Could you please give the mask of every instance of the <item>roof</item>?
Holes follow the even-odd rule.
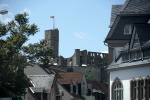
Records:
[[[74,84],[75,86],[78,81],[79,85],[82,81],[83,73],[79,72],[60,72],[59,75],[63,78],[58,78],[57,80],[62,84],[70,84],[71,80],[73,82],[73,86]]]
[[[27,75],[47,75],[47,74],[43,69],[43,68],[36,64],[37,65],[31,66],[26,66],[25,70],[24,68],[24,73]]]
[[[108,86],[104,83],[96,81],[93,81],[87,80],[88,88],[91,88],[93,89],[93,92],[99,92],[107,95],[108,93]],[[91,87],[91,86],[92,86],[93,87]]]
[[[85,98],[78,94],[72,93],[71,94],[71,95],[79,100],[85,100]]]
[[[133,66],[136,67],[140,66],[140,68],[143,64],[144,65],[150,64],[150,59],[139,60],[134,62],[130,62],[122,63],[121,59],[120,58],[117,62],[113,62],[112,65],[111,63],[107,69],[110,70],[114,69],[115,71],[115,69],[126,68],[132,68]]]
[[[123,7],[121,8],[120,13],[121,14],[150,14],[150,0],[126,0],[126,2],[125,2]]]
[[[139,40],[141,46],[143,46],[150,45],[149,42],[150,44],[150,24],[136,24],[134,25],[136,29],[136,30]]]
[[[111,18],[109,27],[113,27],[112,26],[118,14],[119,15],[130,15],[130,14],[134,15],[132,14],[137,15],[150,14],[150,0],[126,0],[126,2],[122,5],[112,5],[112,7]]]
[[[54,68],[50,67],[45,69],[47,70],[45,71],[47,71],[52,74],[55,74],[56,78],[63,78],[57,73],[61,72],[65,72],[65,71]]]
[[[123,5],[112,5],[111,16],[110,25],[109,26],[110,28],[113,24],[116,18],[118,13],[119,13],[119,11]]]
[[[31,75],[27,76],[31,79],[31,81],[34,87],[30,87],[30,89],[31,89],[33,93],[39,92],[43,92],[43,91],[47,93],[48,92],[50,92],[51,86],[52,86],[55,75],[53,74],[49,74],[51,75]]]

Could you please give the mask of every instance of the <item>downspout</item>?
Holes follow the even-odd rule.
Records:
[[[110,80],[108,80],[108,99],[110,100]],[[113,49],[115,47],[113,47],[109,45],[108,46],[108,42],[106,45],[106,41],[104,41],[104,45],[109,47]],[[110,72],[108,72],[108,79],[110,79]]]
[[[110,47],[111,48],[115,48],[107,44],[106,43],[104,40],[104,45]]]

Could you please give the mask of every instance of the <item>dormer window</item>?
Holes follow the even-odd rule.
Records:
[[[150,24],[150,18],[147,23]]]
[[[71,79],[70,84],[70,93],[73,93],[73,83]]]
[[[124,34],[126,35],[127,34],[131,34],[131,29],[132,25],[128,24],[129,25],[125,25],[124,30]]]

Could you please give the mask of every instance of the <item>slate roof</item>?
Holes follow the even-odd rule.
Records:
[[[110,28],[113,24],[116,18],[119,13],[120,10],[123,5],[112,5],[111,16],[110,25],[109,26]]]
[[[47,93],[50,92],[51,87],[55,76],[54,74],[49,74],[51,75],[31,75],[27,76],[31,79],[31,81],[34,87],[30,87],[30,88],[34,93],[43,92],[43,91]]]
[[[150,0],[126,0],[126,2],[125,2],[123,7],[121,8],[120,13],[121,14],[150,14]]]
[[[24,73],[27,75],[47,75],[47,72],[43,70],[43,68],[39,66],[41,65],[35,65],[33,66],[26,66],[25,70],[24,68]]]
[[[79,100],[85,100],[85,98],[78,94],[72,93],[71,94],[72,96]]]
[[[90,89],[91,87],[94,91],[92,92],[96,91],[100,91],[98,92],[108,95],[108,86],[105,84],[101,82],[95,81],[93,81],[87,80],[88,88]]]
[[[73,82],[73,86],[74,84],[75,86],[77,81],[79,84],[82,82],[83,73],[79,72],[60,72],[59,75],[63,78],[57,78],[58,81],[62,84],[70,84],[71,80]]]
[[[122,5],[112,5],[112,7],[111,18],[109,27],[113,27],[112,26],[115,20],[117,15],[127,15],[132,14],[136,15],[137,13],[137,15],[146,14],[150,14],[150,0],[126,0],[126,2]]]
[[[136,24],[134,25],[136,29],[136,30],[139,40],[141,46],[143,46],[150,45],[149,42],[150,44],[150,24]]]
[[[150,59],[146,59],[133,62],[130,62],[122,63],[122,60],[120,59],[116,62],[112,62],[114,63],[110,64],[108,68],[107,67],[108,70],[122,68],[130,68],[134,66],[140,66],[141,68],[141,66],[146,64],[150,64]]]

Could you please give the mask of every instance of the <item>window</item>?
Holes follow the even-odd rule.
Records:
[[[150,56],[150,49],[145,49],[144,48],[143,53],[144,58],[149,58]]]
[[[114,81],[114,84],[112,88],[112,96],[113,100],[123,100],[123,86],[121,82],[120,81],[116,81],[115,83]]]
[[[122,53],[122,61],[124,62],[128,62],[129,60],[129,53]]]
[[[137,85],[135,81],[133,84],[133,98],[134,100],[137,99]]]
[[[138,35],[136,33],[133,43],[133,48],[139,48],[140,45],[138,39]]]
[[[131,100],[138,100],[136,99],[140,98],[140,100],[150,100],[150,78],[146,79],[148,78],[144,78],[144,80],[142,77],[141,79],[137,79],[131,80],[131,98],[134,98]]]
[[[147,98],[149,98],[150,100],[150,78],[147,82],[148,86],[147,87]]]
[[[140,93],[141,95],[140,94],[142,100],[144,97],[144,81],[142,81],[144,80],[140,81]]]
[[[133,25],[125,25],[124,30],[124,34],[131,34],[131,26]]]
[[[78,94],[78,83],[76,83],[76,94]]]
[[[150,18],[147,23],[150,24]]]
[[[71,80],[70,87],[70,93],[73,93],[73,84]]]
[[[131,55],[131,61],[136,60],[138,60],[142,58],[142,54],[141,51],[134,51],[130,53]]]

